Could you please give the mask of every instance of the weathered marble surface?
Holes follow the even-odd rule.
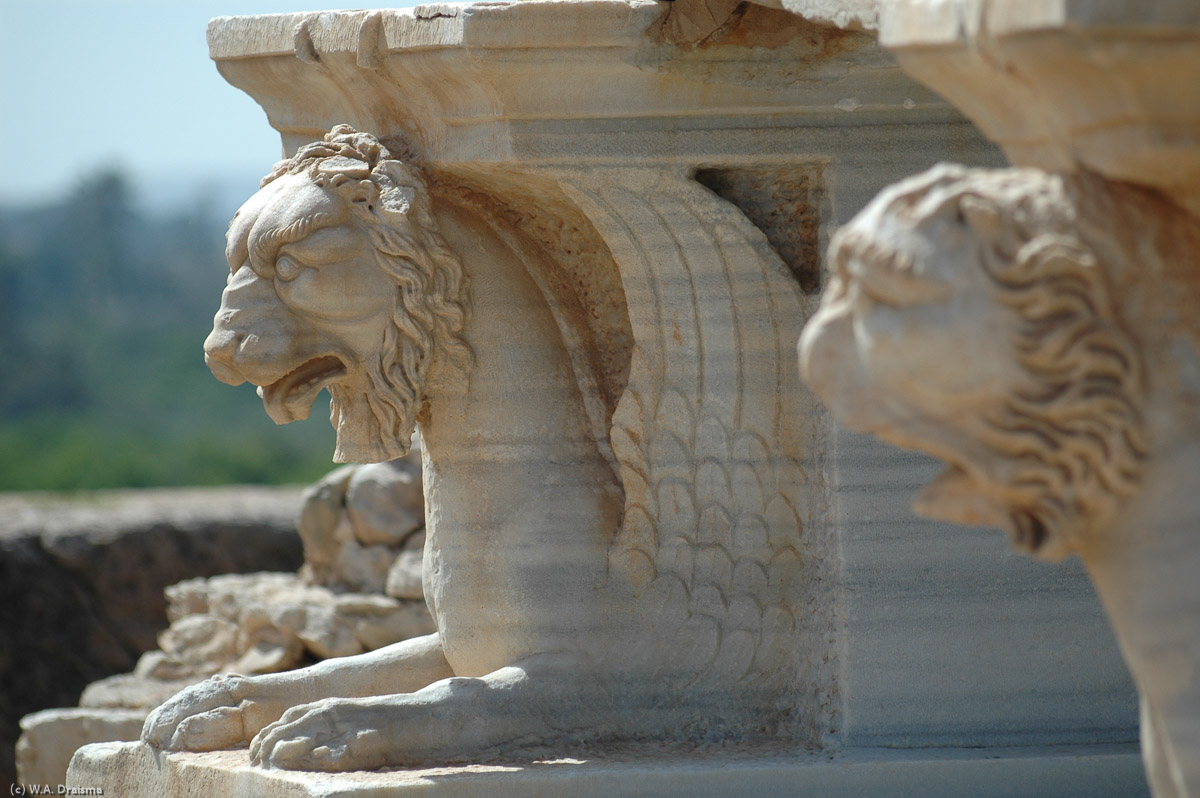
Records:
[[[1069,778],[1055,747],[1134,740],[1134,695],[1081,574],[1051,572],[1007,559],[999,538],[955,546],[948,529],[910,519],[901,493],[930,463],[896,455],[834,425],[795,380],[794,341],[825,280],[820,255],[828,235],[889,181],[948,157],[995,165],[1000,159],[961,118],[901,74],[870,38],[755,6],[725,9],[679,0],[673,4],[605,2],[503,4],[214,20],[209,42],[222,74],[259,100],[290,154],[342,123],[377,135],[387,152],[343,129],[277,175],[235,221],[229,254],[234,272],[209,350],[220,376],[263,383],[266,408],[279,420],[306,412],[320,381],[351,386],[333,409],[347,457],[403,444],[412,412],[426,442],[427,570],[440,637],[307,675],[213,683],[172,705],[147,731],[158,745],[210,747],[258,738],[251,755],[276,765],[327,769],[484,759],[507,749],[579,744],[582,728],[604,738],[752,740],[765,735],[846,760],[822,771],[834,780],[876,747],[927,747],[982,767],[990,745],[1041,745],[1026,759],[997,759],[995,789],[1028,784],[1026,765]],[[393,414],[350,413],[386,326],[378,300],[394,289],[378,280],[382,253],[410,260],[422,283],[471,311],[412,349],[417,401]],[[1091,794],[1136,792],[1141,776],[1125,748],[1121,777],[1085,783]],[[137,761],[199,765],[214,755],[171,753]],[[320,283],[326,266],[356,291],[300,290]],[[136,763],[119,755],[98,769],[117,779]],[[463,280],[447,278],[440,242],[461,264]],[[924,780],[952,791],[956,775],[933,769]],[[473,352],[469,362],[442,345],[458,334]],[[385,699],[319,700],[376,691]],[[274,229],[295,240],[259,244]],[[422,306],[404,300],[400,321]],[[907,547],[905,532],[929,544]]]
[[[1162,0],[1149,4],[1131,0],[1008,0],[999,3],[976,0],[908,0],[880,5],[880,44],[892,51],[905,71],[946,98],[1003,149],[1013,164],[1059,172],[1092,171],[1117,181],[1128,181],[1158,189],[1194,214],[1200,213],[1200,86],[1194,79],[1200,35],[1200,12],[1191,0]]]

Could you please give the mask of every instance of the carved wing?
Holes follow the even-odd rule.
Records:
[[[834,618],[816,615],[814,608],[834,606],[816,595],[834,583],[825,572],[834,567],[819,475],[812,467],[824,418],[796,378],[795,343],[811,305],[764,235],[738,209],[687,177],[625,170],[577,173],[562,184],[602,232],[620,268],[635,342],[628,384],[613,416],[611,439],[627,496],[624,522],[609,551],[610,578],[624,582],[642,598],[643,614],[673,659],[670,663],[645,663],[658,670],[680,670],[688,682],[786,681],[814,686],[799,702],[806,721],[823,728],[832,704],[826,685],[831,683]]]

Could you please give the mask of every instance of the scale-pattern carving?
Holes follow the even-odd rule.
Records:
[[[610,577],[640,594],[645,616],[675,655],[670,663],[657,663],[687,684],[731,685],[749,680],[764,688],[804,678],[809,657],[829,659],[829,652],[802,652],[802,627],[827,620],[799,617],[814,604],[806,598],[815,563],[805,563],[804,521],[814,501],[804,468],[793,349],[805,308],[798,285],[759,231],[735,208],[684,175],[669,176],[607,171],[565,178],[564,185],[602,232],[620,267],[635,341],[628,384],[613,417],[611,439],[627,496],[625,519],[609,550]],[[812,724],[828,727],[831,701],[803,708]]]

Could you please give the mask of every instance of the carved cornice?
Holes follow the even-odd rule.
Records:
[[[881,6],[880,43],[892,51],[904,70],[948,99],[1003,148],[1013,164],[1063,172],[1084,168],[1112,178],[1159,188],[1195,214],[1200,213],[1200,61],[1200,6],[1191,0],[1149,3],[1132,0],[1107,0],[1085,3],[1062,0],[952,1],[914,0]]]
[[[260,102],[289,152],[341,122],[388,137],[402,135],[424,162],[599,163],[721,161],[753,156],[755,160],[785,160],[822,149],[811,140],[810,131],[867,125],[959,122],[961,118],[933,93],[907,78],[870,35],[807,21],[786,11],[755,6],[733,10],[723,26],[700,40],[680,38],[695,28],[671,24],[671,15],[688,4],[609,0],[586,3],[499,3],[423,6],[411,11],[355,11],[217,18],[208,26],[210,53],[225,78]]]

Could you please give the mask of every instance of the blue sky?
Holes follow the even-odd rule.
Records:
[[[170,203],[190,196],[198,185],[207,185],[221,197],[248,196],[280,154],[280,140],[255,102],[223,81],[207,54],[205,31],[208,20],[215,16],[289,12],[341,6],[319,0],[176,0],[80,1],[0,0],[0,116],[6,140],[4,179],[0,183],[0,204],[12,205],[51,199],[68,190],[81,174],[112,165],[124,169],[152,202]]]

